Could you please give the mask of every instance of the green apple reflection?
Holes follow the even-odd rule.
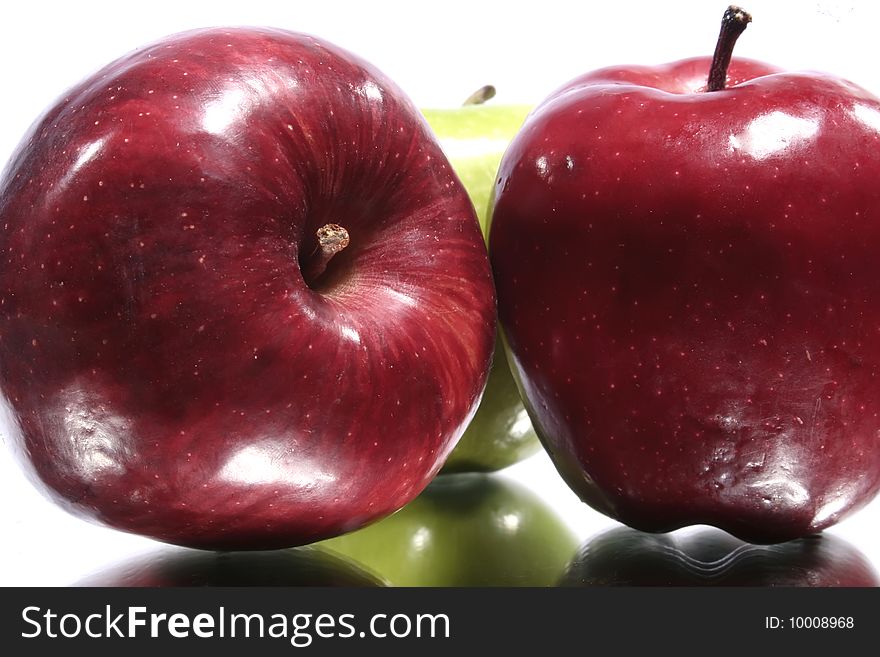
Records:
[[[499,163],[504,151],[530,110],[529,106],[482,104],[494,95],[494,89],[488,86],[477,91],[462,107],[447,109],[428,109],[422,111],[438,138],[443,149],[468,192],[476,210],[484,236],[486,236],[486,214]],[[442,473],[470,471],[494,471],[512,464],[536,452],[540,447],[511,374],[501,341],[497,338],[493,364],[481,404],[472,422],[444,466]]]
[[[317,544],[357,561],[393,586],[547,586],[555,584],[577,547],[577,539],[556,514],[536,495],[521,485],[497,476],[471,473],[440,476],[416,499],[396,514],[364,529]]]

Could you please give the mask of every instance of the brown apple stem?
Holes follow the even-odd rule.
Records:
[[[343,227],[334,223],[330,223],[323,226],[316,231],[317,244],[303,269],[303,276],[306,281],[314,281],[324,273],[331,259],[349,245],[350,239],[348,231]]]
[[[748,13],[739,7],[731,5],[726,10],[723,16],[720,32],[713,57],[708,78],[707,91],[717,91],[722,90],[726,87],[727,74],[734,47],[738,39],[752,19]]]
[[[485,85],[472,94],[463,102],[462,106],[480,105],[493,98],[496,94],[496,88],[492,85]]]

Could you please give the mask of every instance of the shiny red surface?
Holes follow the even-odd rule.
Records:
[[[421,491],[442,464],[475,409],[487,375],[495,327],[494,291],[482,236],[469,200],[417,110],[395,85],[358,57],[312,37],[265,29],[203,30],[179,35],[124,56],[69,92],[28,133],[0,181],[0,386],[8,431],[40,484],[71,511],[129,531],[191,546],[264,548],[303,543],[350,530],[399,508]],[[315,253],[315,229],[331,221],[346,226],[352,244],[332,259],[324,276],[307,282],[299,271]]]
[[[563,477],[580,496],[599,510],[639,529],[657,531],[695,523],[716,525],[751,541],[775,541],[805,535],[830,525],[872,498],[880,485],[880,257],[880,101],[854,85],[826,75],[783,73],[757,62],[734,59],[725,91],[702,92],[709,59],[697,59],[657,68],[611,68],[581,77],[550,96],[530,117],[500,164],[489,247],[499,295],[499,314],[530,414]]]

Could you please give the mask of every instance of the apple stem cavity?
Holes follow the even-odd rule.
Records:
[[[349,245],[350,241],[349,233],[344,227],[334,223],[329,223],[319,228],[316,232],[317,244],[312,254],[303,268],[303,278],[310,283],[316,281],[325,271],[331,259]]]
[[[496,95],[496,88],[492,85],[485,85],[473,93],[463,102],[463,106],[481,105],[492,98]]]
[[[718,38],[709,73],[707,88],[708,92],[723,90],[726,85],[728,69],[736,42],[752,19],[751,15],[738,6],[731,5],[726,10],[723,16],[720,33]]]

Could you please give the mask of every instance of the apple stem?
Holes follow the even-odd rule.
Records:
[[[480,105],[493,98],[496,94],[496,88],[492,85],[485,85],[473,93],[463,102],[462,106]]]
[[[312,282],[318,279],[325,271],[331,259],[349,245],[350,239],[348,231],[343,227],[334,223],[330,223],[323,226],[316,231],[317,244],[303,269],[303,276],[306,281]]]
[[[720,32],[713,57],[708,78],[707,91],[718,91],[725,89],[728,69],[736,41],[752,20],[751,15],[739,7],[731,5],[726,10],[723,16]]]

